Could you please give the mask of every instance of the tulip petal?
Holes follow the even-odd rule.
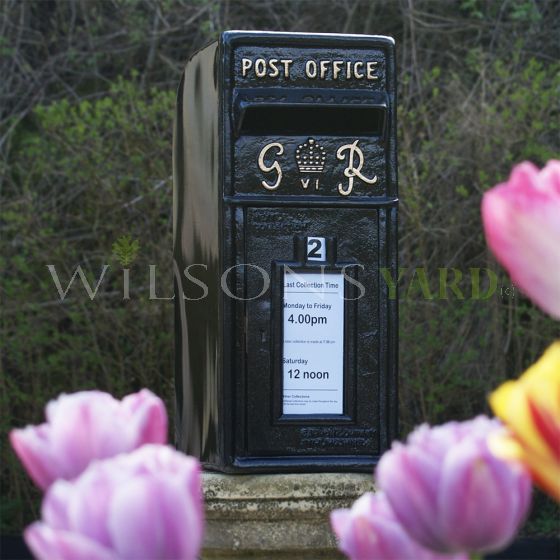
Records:
[[[147,389],[118,401],[108,394],[98,391],[84,391],[69,395],[63,394],[47,404],[45,413],[48,422],[38,426],[12,431],[10,438],[14,450],[37,485],[45,491],[57,479],[71,480],[79,475],[94,459],[103,459],[131,451],[143,445],[153,443],[165,443],[167,439],[167,415],[162,401]]]
[[[455,447],[450,451],[445,460],[439,492],[439,521],[446,535],[448,551],[463,550],[486,552],[501,550],[514,538],[526,511],[530,493],[529,478],[518,465],[509,465],[502,461],[497,461],[488,451],[484,443],[471,441]],[[511,490],[518,485],[517,491]]]
[[[552,454],[553,457],[558,464],[560,464],[560,426],[553,414],[543,407],[542,408],[529,396],[527,400],[529,411],[536,429],[545,444]]]
[[[551,194],[555,194],[560,196],[560,160],[550,160],[542,170],[537,179],[537,187],[542,190]]]
[[[74,488],[72,484],[62,479],[50,486],[46,493],[41,506],[41,512],[43,521],[50,527],[57,530],[71,530],[71,519],[69,514],[69,510]]]
[[[428,453],[418,452],[414,447],[406,448],[399,444],[394,444],[392,450],[383,456],[377,468],[376,477],[380,487],[386,494],[397,518],[413,538],[423,545],[436,550],[441,548],[440,538],[437,527],[434,521],[437,517],[436,502],[431,497],[437,492],[437,482],[439,478],[439,465]]]
[[[507,269],[514,283],[539,306],[553,317],[560,318],[560,193],[557,185],[560,181],[560,165],[556,162],[550,162],[541,173],[531,164],[525,163],[515,167],[508,182],[497,186],[485,193],[482,203],[482,216],[487,242],[500,263]]]
[[[408,437],[406,445],[396,444],[382,458],[377,468],[376,477],[380,488],[386,495],[395,516],[409,535],[422,545],[440,553],[496,550],[512,539],[528,508],[530,496],[530,479],[527,471],[518,463],[506,462],[490,453],[487,442],[490,435],[503,431],[503,426],[497,421],[481,416],[467,422],[453,422],[431,429],[420,427]]]
[[[106,467],[96,469],[87,469],[74,483],[72,493],[69,497],[67,504],[71,530],[81,534],[109,548],[113,546],[112,539],[107,526],[107,522],[113,497],[114,488],[126,483],[129,473],[123,473],[119,468],[110,473]],[[57,492],[60,481],[57,481],[49,490],[44,502],[49,502],[52,493]]]
[[[330,512],[330,521],[331,527],[338,539],[342,539],[345,534],[351,529],[352,521],[352,517],[351,513],[349,509],[337,509]],[[344,549],[343,551],[348,554]]]
[[[534,480],[542,488],[560,502],[560,478],[557,474],[560,470],[560,341],[550,346],[540,359],[528,369],[518,381],[509,381],[503,384],[490,395],[490,404],[496,415],[504,421],[516,438],[523,462],[529,467]]]
[[[338,546],[351,560],[467,560],[467,556],[463,554],[448,556],[443,556],[422,547],[410,537],[398,522],[386,498],[383,493],[374,494],[370,492],[360,497],[353,505],[351,509],[339,509],[330,513],[331,526],[339,541]]]
[[[35,427],[29,426],[23,429],[15,429],[11,431],[9,435],[11,444],[21,462],[32,479],[38,487],[44,490],[56,479],[57,464],[55,459],[52,455],[48,435],[48,429],[46,423]]]
[[[366,519],[360,518],[353,520],[350,510],[336,510],[331,513],[331,523],[333,530],[339,537],[339,549],[352,560],[364,560],[367,558],[375,558],[372,555],[372,548],[378,544],[378,539],[374,531],[372,526]]]
[[[146,558],[151,560],[168,559],[195,560],[202,544],[204,518],[200,466],[196,459],[184,455],[167,446],[147,444],[130,453],[92,462],[84,472],[71,481],[57,480],[46,492],[42,507],[42,522],[29,527],[27,538],[38,558],[90,560],[105,559],[117,560]]]
[[[64,478],[72,478],[84,470],[92,459],[109,457],[133,449],[133,443],[130,436],[130,428],[120,410],[120,403],[114,399],[111,395],[97,391],[92,391],[61,396],[55,413],[51,415],[52,439],[57,455],[64,457],[66,470]]]
[[[196,522],[195,506],[184,492],[178,492],[174,486],[166,481],[147,481],[135,478],[118,491],[113,501],[108,521],[113,541],[120,558],[134,560],[142,556],[155,559],[175,558],[194,559],[201,543],[193,526]]]
[[[112,551],[102,546],[95,542],[75,533],[53,529],[44,523],[40,522],[35,522],[24,530],[24,538],[27,545],[37,560],[119,560],[116,554]]]
[[[135,419],[135,425],[134,430],[137,435],[136,439],[135,446],[139,446],[146,443],[165,444],[167,441],[167,416],[165,408],[162,401],[149,390],[144,389],[139,392],[125,397],[122,402],[123,408],[128,411],[131,417]]]

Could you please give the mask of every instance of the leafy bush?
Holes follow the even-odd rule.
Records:
[[[8,195],[3,209],[4,309],[1,335],[5,343],[2,378],[2,430],[5,434],[10,427],[41,421],[45,402],[59,393],[98,388],[120,396],[146,386],[166,399],[169,410],[173,410],[172,339],[172,301],[149,300],[149,264],[156,263],[158,297],[171,296],[171,187],[170,166],[171,118],[174,108],[174,93],[153,88],[147,93],[138,87],[138,80],[117,79],[105,97],[73,104],[65,100],[37,106],[14,141],[8,179]],[[37,498],[9,450],[3,451],[3,486],[7,491],[3,530],[23,526],[25,509]],[[138,254],[132,265],[129,257],[129,299],[125,299],[121,261],[112,256],[113,244],[125,233]],[[77,276],[62,303],[47,265],[52,266],[64,292],[78,264],[93,288],[100,279],[104,265],[108,265],[94,299],[90,299]]]

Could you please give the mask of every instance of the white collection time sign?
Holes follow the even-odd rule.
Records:
[[[283,414],[343,414],[344,326],[344,278],[342,273],[334,272],[317,273],[286,270],[284,274],[283,325]]]

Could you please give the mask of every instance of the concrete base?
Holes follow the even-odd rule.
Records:
[[[202,558],[209,559],[271,558],[277,560],[286,559],[343,558],[336,550],[335,540],[329,526],[329,512],[337,508],[349,507],[363,492],[374,490],[372,474],[340,473],[256,475],[231,475],[204,473],[203,477],[206,508],[206,533]]]

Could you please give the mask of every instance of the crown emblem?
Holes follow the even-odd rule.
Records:
[[[323,170],[326,157],[324,148],[318,144],[315,139],[309,137],[308,141],[298,146],[295,157],[298,168],[301,173],[321,173]]]

